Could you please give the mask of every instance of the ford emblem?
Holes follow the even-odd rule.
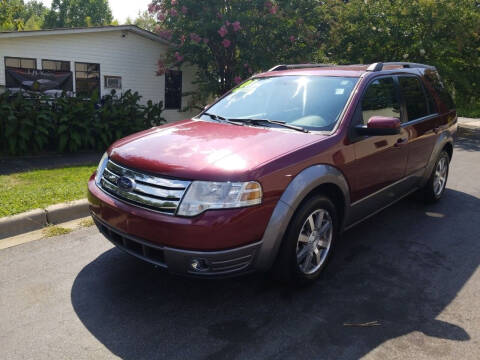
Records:
[[[117,179],[117,185],[121,190],[128,191],[133,191],[135,188],[136,184],[134,180],[124,176],[121,177]]]

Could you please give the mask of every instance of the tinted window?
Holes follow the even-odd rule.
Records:
[[[294,125],[300,126],[310,130],[327,131],[332,130],[339,119],[342,112],[358,79],[358,78],[315,76],[274,76],[270,77],[250,79],[234,89],[226,96],[210,108],[208,112],[227,118],[242,119],[263,119],[281,121]]]
[[[432,86],[435,91],[438,95],[440,99],[448,108],[449,109],[454,109],[455,105],[452,98],[445,87],[438,73],[434,71],[429,71],[424,74],[426,78]]]
[[[427,103],[423,89],[418,78],[414,77],[399,77],[399,81],[403,96],[406,104],[408,119],[410,121],[418,119],[428,115]]]
[[[381,78],[373,81],[369,86],[362,100],[362,111],[363,123],[367,124],[368,120],[373,116],[379,116],[400,118],[400,107],[396,93],[395,84],[393,78],[390,77],[386,78]]]
[[[182,72],[174,70],[168,70],[165,74],[165,109],[181,109],[182,99]]]
[[[95,91],[100,92],[100,64],[84,63],[75,63],[76,92],[80,95],[87,96],[91,96]]]

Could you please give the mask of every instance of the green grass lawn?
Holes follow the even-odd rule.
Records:
[[[17,214],[26,211],[37,208],[44,208],[53,204],[85,198],[87,193],[87,181],[97,166],[78,166],[57,169],[45,170],[39,170],[0,176],[0,217]]]

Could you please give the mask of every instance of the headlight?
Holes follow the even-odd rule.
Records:
[[[95,183],[98,185],[100,185],[100,181],[103,175],[103,173],[107,165],[108,161],[108,154],[106,153],[105,152],[101,159],[98,166],[95,178]]]
[[[210,209],[224,209],[245,207],[260,204],[262,200],[262,189],[260,184],[256,182],[244,182],[240,183],[232,182],[214,182],[194,181],[189,187],[185,196],[182,201],[177,214],[183,216],[194,216]]]

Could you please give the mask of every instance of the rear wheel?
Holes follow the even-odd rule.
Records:
[[[338,236],[339,221],[336,208],[332,201],[326,197],[322,196],[314,196],[309,199],[298,209],[291,222],[284,237],[274,269],[275,274],[278,279],[284,282],[305,284],[313,281],[317,279],[327,264],[332,254],[335,242]]]
[[[442,196],[445,190],[449,172],[449,168],[450,158],[446,151],[442,151],[438,158],[433,171],[429,180],[423,189],[425,201],[430,203],[438,201]]]

